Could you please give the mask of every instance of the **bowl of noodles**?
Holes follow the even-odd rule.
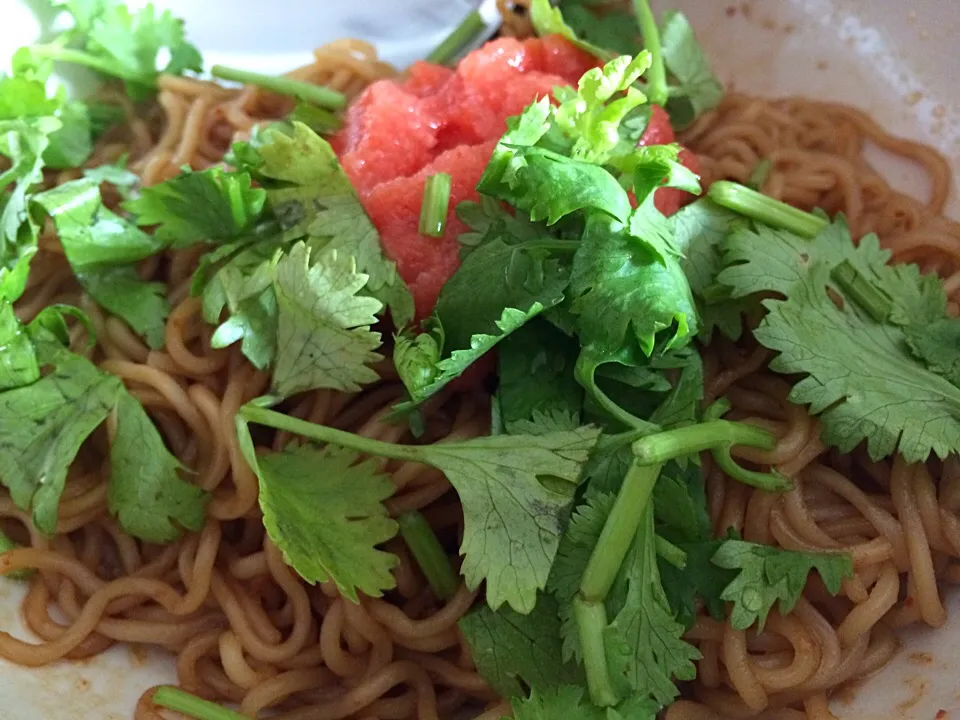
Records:
[[[931,0],[904,7],[865,2],[593,2],[370,3],[362,10],[317,3],[118,2],[12,4],[0,37],[9,72],[0,76],[0,638],[0,718],[90,718],[526,720],[805,720],[958,717],[955,596],[960,569],[960,210],[953,187],[960,174],[960,112],[949,67],[960,9]]]

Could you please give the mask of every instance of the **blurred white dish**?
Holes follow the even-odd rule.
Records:
[[[913,0],[910,4],[864,0],[772,0],[744,2],[725,0],[661,0],[660,7],[675,6],[687,12],[722,79],[731,87],[760,94],[798,94],[846,102],[865,109],[889,130],[933,145],[953,161],[955,178],[960,178],[960,94],[957,90],[955,39],[960,35],[960,4],[939,0]],[[426,53],[478,2],[471,0],[366,0],[354,3],[331,0],[273,0],[268,4],[252,0],[155,0],[186,19],[188,34],[204,53],[207,64],[222,63],[276,74],[309,60],[311,48],[340,37],[361,37],[377,44],[385,58],[401,66]],[[28,670],[0,662],[0,720],[126,720],[144,687],[175,679],[170,659],[128,648],[120,648],[85,663]],[[960,603],[954,597],[947,626],[936,631],[915,631],[905,636],[904,652],[882,672],[868,681],[852,699],[834,702],[834,712],[843,720],[933,720],[940,708],[949,712],[942,719],[960,720],[960,659],[952,648],[960,639]],[[31,42],[40,29],[25,0],[3,0],[3,19],[0,23],[0,58],[3,64],[18,46]],[[25,638],[19,619],[20,586],[0,580],[0,628]],[[877,160],[899,185],[921,196],[926,190],[909,168],[893,165],[878,155]],[[956,194],[951,206],[953,216],[960,215]]]

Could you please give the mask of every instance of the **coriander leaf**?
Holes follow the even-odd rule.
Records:
[[[541,411],[535,409],[530,418],[517,421],[514,425],[515,430],[514,434],[541,435],[557,432],[575,430],[581,425],[578,413],[562,410]]]
[[[272,363],[276,352],[278,308],[273,283],[273,267],[270,257],[262,257],[267,250],[273,251],[271,244],[253,246],[241,253],[217,272],[204,289],[202,307],[205,320],[212,324],[220,323],[211,339],[211,345],[216,348],[223,348],[239,341],[244,355],[259,369],[264,370]],[[221,323],[221,318],[225,309],[229,311],[229,317]]]
[[[18,507],[31,511],[35,527],[47,535],[56,531],[58,508],[67,473],[82,443],[109,415],[124,387],[118,378],[100,371],[86,359],[63,350],[52,349],[53,342],[41,347],[40,364],[54,363],[51,372],[30,385],[0,393],[0,478]]]
[[[621,161],[621,168],[633,174],[633,185],[638,201],[642,203],[658,188],[669,187],[681,189],[693,194],[700,194],[701,190],[698,176],[678,160],[682,147],[674,142],[670,144],[647,145],[637,148]]]
[[[360,592],[375,598],[396,585],[392,571],[398,562],[395,556],[376,547],[397,535],[399,525],[388,517],[383,501],[393,494],[394,486],[373,460],[358,461],[357,453],[332,446],[322,448],[300,447],[256,457],[250,435],[244,430],[240,435],[244,456],[258,475],[264,524],[271,539],[283,553],[285,559],[303,578],[312,583],[333,580],[342,594],[357,603]]]
[[[697,302],[701,323],[701,339],[708,339],[716,327],[724,336],[734,340],[738,340],[742,332],[742,315],[746,309],[757,304],[751,298],[727,299],[720,301],[712,301],[705,296],[705,291],[716,284],[718,275],[724,266],[721,245],[733,231],[745,224],[744,220],[733,212],[721,207],[708,198],[702,198],[681,209],[670,218],[674,230],[673,245],[682,257],[680,262]]]
[[[40,371],[33,342],[22,326],[14,311],[12,304],[5,298],[0,301],[0,364],[0,392],[29,385],[40,379]]]
[[[701,468],[697,464],[690,462],[681,465],[672,461],[666,465],[659,478],[653,492],[656,527],[658,533],[678,546],[686,543],[706,540],[710,537],[711,525],[707,510],[707,504]]]
[[[202,59],[198,50],[184,38],[183,22],[168,11],[158,12],[151,2],[134,14],[124,4],[109,2],[90,3],[68,2],[64,8],[74,17],[75,27],[65,35],[66,44],[62,41],[32,47],[31,52],[35,57],[85,65],[101,73],[122,79],[126,82],[127,92],[134,100],[143,100],[155,92],[159,74],[181,74],[187,70],[202,71]],[[170,57],[164,66],[159,65],[162,51]]]
[[[660,38],[664,62],[669,73],[679,85],[670,92],[674,96],[667,105],[675,127],[684,128],[706,111],[715,108],[723,98],[724,89],[713,73],[707,57],[699,43],[687,18],[676,9],[665,13],[661,21]]]
[[[622,573],[623,605],[603,634],[609,670],[620,696],[638,695],[651,697],[661,707],[671,702],[679,693],[673,680],[692,680],[697,675],[693,661],[701,656],[694,647],[683,640],[684,627],[676,620],[670,607],[659,576],[653,526],[653,507],[648,506]]]
[[[537,302],[547,309],[560,303],[569,278],[569,267],[552,253],[549,241],[513,242],[499,237],[483,244],[468,255],[454,274],[443,286],[434,309],[434,315],[444,328],[446,350],[470,348],[472,336],[494,334],[498,330],[496,324],[506,307],[526,312]],[[571,252],[576,244],[557,241],[553,245],[567,253]]]
[[[503,431],[510,434],[519,434],[518,424],[528,420],[536,413],[564,412],[578,416],[583,403],[583,392],[573,374],[578,349],[575,342],[544,320],[538,317],[503,340],[499,347],[499,384],[494,402]]]
[[[686,566],[681,570],[666,562],[660,562],[659,566],[664,588],[670,607],[677,615],[677,621],[687,629],[694,625],[701,610],[700,603],[715,620],[722,621],[726,619],[725,603],[721,596],[726,588],[736,577],[732,571],[716,566],[711,560],[724,541],[710,538],[694,542],[677,543],[677,547],[686,554]]]
[[[54,115],[61,121],[61,127],[49,136],[49,144],[44,153],[43,158],[47,166],[57,169],[79,168],[90,156],[93,150],[93,141],[90,116],[86,104],[74,100],[63,102]]]
[[[905,327],[920,327],[947,317],[947,298],[942,280],[936,275],[932,273],[923,274],[917,265],[904,263],[885,266],[881,272],[882,278],[875,284],[881,284],[883,293],[890,296],[892,303],[890,322]]]
[[[459,627],[466,640],[479,673],[502,697],[518,697],[526,695],[525,686],[531,686],[545,692],[567,684],[579,684],[583,682],[583,672],[577,665],[564,661],[561,655],[560,626],[556,602],[549,596],[541,595],[531,613],[522,615],[508,608],[495,611],[483,604],[475,608],[459,620]]]
[[[49,136],[63,125],[54,117],[42,117],[31,119],[0,119],[0,154],[10,159],[10,167],[0,173],[0,263],[11,268],[18,257],[36,244],[37,227],[27,210],[31,189],[43,181],[43,154],[49,144]],[[1,192],[10,185],[14,186],[7,194]]]
[[[498,179],[497,185],[489,188],[485,184],[486,173],[492,166],[492,160],[478,186],[479,191],[491,194],[518,209],[527,212],[533,221],[545,220],[549,226],[580,210],[588,209],[605,213],[621,221],[626,221],[632,210],[628,196],[615,177],[602,167],[586,161],[571,158],[540,147],[514,147],[508,174]]]
[[[589,697],[584,697],[584,688],[580,686],[565,685],[558,688],[553,688],[541,693],[536,686],[532,688],[530,696],[526,698],[513,698],[512,703],[515,720],[555,720],[560,717],[566,720],[655,720],[659,707],[648,698],[636,697],[628,699],[615,708],[602,708],[591,703]]]
[[[84,178],[63,184],[35,196],[33,200],[45,210],[53,220],[67,259],[80,283],[93,299],[113,314],[126,322],[138,333],[145,336],[151,347],[163,346],[165,319],[169,312],[164,284],[146,282],[140,279],[132,263],[160,252],[164,246],[158,239],[142,231],[104,206],[98,182],[95,178]]]
[[[138,400],[127,392],[121,392],[117,405],[117,432],[111,444],[110,455],[111,474],[108,489],[108,501],[110,510],[119,520],[125,531],[143,540],[153,543],[165,543],[176,539],[184,528],[195,531],[201,530],[206,519],[205,508],[207,495],[203,490],[184,481],[179,475],[180,463],[167,449],[159,432]]]
[[[370,330],[382,305],[377,299],[357,294],[367,282],[367,276],[355,271],[355,258],[328,246],[315,256],[315,262],[311,264],[311,254],[305,243],[299,242],[275,263],[273,277],[278,309],[277,324],[277,349],[271,389],[276,396],[283,397],[313,389],[328,388],[348,392],[358,392],[362,385],[377,381],[379,375],[369,366],[383,358],[374,351],[381,345],[380,334]]]
[[[492,240],[501,240],[510,244],[538,241],[548,242],[555,239],[541,223],[532,222],[522,214],[516,215],[506,209],[500,201],[486,195],[480,195],[480,202],[464,201],[456,206],[457,217],[470,228],[471,232],[460,234],[457,241],[462,245],[461,258],[465,257],[474,248]]]
[[[464,558],[461,571],[469,587],[474,588],[485,578],[487,603],[495,610],[505,602],[518,612],[529,613],[537,603],[536,593],[545,586],[567,518],[568,510],[583,467],[599,435],[595,429],[584,427],[574,431],[558,432],[535,436],[509,435],[479,438],[465,443],[442,443],[422,448],[424,461],[443,471],[460,496],[464,514],[464,533],[460,550]]]
[[[125,154],[114,163],[101,165],[95,168],[88,168],[83,171],[84,177],[93,180],[101,185],[107,183],[124,199],[128,199],[134,193],[139,191],[141,184],[139,176],[129,170],[126,165],[127,157]]]
[[[267,195],[263,189],[251,187],[251,176],[245,172],[226,172],[219,168],[211,168],[197,172],[183,172],[164,182],[142,189],[139,197],[124,204],[125,209],[136,216],[137,224],[141,226],[157,226],[154,236],[165,245],[181,248],[202,242],[234,240],[250,231],[262,212]]]
[[[960,318],[941,318],[924,327],[912,326],[906,329],[907,341],[915,357],[924,362],[929,369],[941,375],[954,385],[960,387]]]
[[[408,288],[397,273],[396,264],[384,256],[378,233],[363,208],[351,183],[341,167],[331,146],[302,123],[294,122],[290,135],[279,126],[273,125],[263,133],[256,147],[259,163],[256,170],[267,193],[268,203],[285,231],[284,238],[294,240],[309,234],[315,247],[325,247],[355,258],[357,272],[369,275],[366,290],[389,308],[395,325],[401,329],[413,319],[413,300]]]
[[[609,51],[613,54],[634,54],[643,47],[642,41],[634,13],[611,5],[602,9],[602,13],[591,12],[587,6],[598,4],[574,0],[562,0],[559,4],[567,23],[580,37],[592,44]]]
[[[561,8],[553,6],[549,0],[533,0],[529,8],[532,24],[537,35],[542,36],[553,34],[558,34],[577,47],[603,60],[610,60],[615,54],[608,49],[604,49],[578,38],[577,33],[565,22],[563,12]]]
[[[878,322],[851,300],[831,277],[831,270],[846,260],[863,278],[883,284],[888,253],[881,251],[876,236],[867,236],[854,246],[845,222],[838,219],[812,240],[762,226],[733,233],[724,246],[727,268],[718,276],[721,283],[731,288],[734,298],[761,292],[777,292],[786,299],[773,298],[762,301],[768,312],[754,334],[761,344],[780,353],[770,364],[776,372],[805,376],[791,390],[790,401],[808,406],[822,421],[824,441],[847,453],[865,439],[870,456],[876,460],[899,450],[909,462],[923,461],[932,451],[941,457],[960,450],[960,390],[911,356],[902,328],[886,322]],[[843,302],[839,308],[826,289]]]
[[[515,720],[552,720],[557,717],[565,720],[606,720],[606,710],[591,703],[589,699],[584,697],[584,688],[580,686],[564,685],[541,693],[535,685],[528,698],[512,698],[513,716]]]
[[[515,156],[518,149],[533,147],[543,138],[550,128],[553,111],[549,98],[544,97],[531,104],[518,116],[507,118],[507,131],[498,142],[494,149],[489,162],[477,186],[478,192],[485,196],[508,200],[513,194],[511,180],[515,176],[518,163]]]
[[[553,567],[547,583],[547,590],[557,601],[562,626],[560,635],[563,639],[563,656],[565,660],[576,659],[579,663],[582,659],[579,630],[573,614],[572,603],[579,590],[582,576],[614,504],[616,495],[604,492],[593,492],[592,487],[583,504],[579,505],[572,514],[569,525],[561,540]]]
[[[436,377],[438,364],[441,360],[442,340],[438,340],[432,332],[423,332],[416,335],[402,333],[395,336],[395,345],[393,355],[393,359],[398,375],[405,387],[414,389],[428,387]],[[442,329],[438,327],[436,333],[442,335]]]
[[[24,294],[27,284],[32,260],[39,250],[35,245],[31,247],[24,248],[20,256],[16,261],[12,268],[0,266],[0,299],[12,303],[17,301]]]
[[[620,143],[619,125],[630,112],[646,102],[646,96],[631,86],[651,66],[651,55],[644,51],[633,57],[626,55],[617,56],[600,68],[589,69],[580,79],[576,90],[566,87],[558,87],[553,91],[560,104],[554,112],[554,121],[574,142],[570,152],[572,157],[592,163],[605,164],[613,151]]]
[[[318,442],[331,443],[381,457],[426,464],[443,472],[460,497],[464,516],[463,540],[459,551],[464,557],[461,572],[471,590],[485,580],[487,603],[495,609],[506,603],[519,612],[528,614],[537,603],[537,591],[544,588],[574,494],[599,433],[592,427],[533,436],[506,435],[482,437],[466,441],[419,445],[400,445],[373,440],[325,426],[307,422],[249,403],[240,412],[241,421],[255,422],[299,434]]]
[[[734,603],[729,622],[735,629],[744,630],[756,623],[761,632],[767,617],[774,604],[779,601],[779,610],[783,615],[791,612],[804,589],[811,570],[816,569],[829,592],[836,595],[840,590],[843,579],[854,575],[850,556],[838,554],[819,554],[796,552],[732,539],[724,541],[712,558],[712,562],[719,567],[739,571],[737,577],[724,590],[721,599]]]
[[[134,265],[97,268],[77,273],[77,279],[95,301],[113,315],[125,321],[136,332],[144,337],[150,347],[159,348],[164,345],[166,321],[170,308],[166,295],[166,284],[159,282],[144,282],[138,275]]]
[[[101,194],[98,180],[94,178],[83,178],[59,185],[35,196],[33,200],[41,206],[54,221],[60,241],[71,265],[78,273],[93,267],[131,263],[159,253],[167,245],[161,238],[146,233],[105,207]]]
[[[656,336],[662,331],[667,330],[667,348],[685,344],[691,334],[696,332],[697,318],[690,289],[679,263],[673,257],[664,257],[662,263],[641,243],[629,236],[622,224],[603,216],[593,215],[588,220],[581,245],[574,258],[570,287],[574,299],[573,310],[577,317],[581,344],[599,355],[615,353],[631,338],[648,354],[652,352]]]
[[[32,77],[27,73],[16,73],[12,76],[0,76],[0,119],[7,120],[53,116],[57,111],[59,104],[56,98],[48,98],[44,82],[40,78]]]
[[[541,313],[545,307],[538,302],[534,302],[526,312],[513,308],[504,308],[499,319],[494,324],[494,334],[478,334],[471,337],[469,347],[456,350],[429,369],[423,362],[439,356],[439,344],[435,338],[431,341],[418,341],[424,344],[400,342],[394,349],[394,361],[398,369],[404,368],[403,380],[412,399],[396,406],[397,412],[402,414],[412,410],[437,393],[459,376],[470,366],[494,347],[500,341]],[[429,349],[428,353],[423,352],[425,348]],[[422,383],[415,386],[414,382]]]
[[[606,442],[608,438],[602,438],[585,469],[585,478],[591,492],[616,493],[622,485],[624,477],[632,461],[633,457],[629,443],[622,443],[611,446]]]

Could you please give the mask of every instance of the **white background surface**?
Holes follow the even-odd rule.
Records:
[[[942,151],[960,169],[960,59],[955,46],[960,33],[960,4],[954,0],[765,0],[670,0],[669,4],[687,11],[723,82],[738,89],[763,94],[799,94],[848,102],[870,111],[889,130],[927,142]],[[282,71],[309,60],[311,48],[338,37],[353,36],[375,41],[389,60],[403,65],[432,48],[465,13],[466,0],[157,0],[156,5],[171,8],[187,20],[188,35],[203,50],[207,64],[224,63],[271,73]],[[0,663],[0,720],[126,720],[144,687],[174,679],[170,661],[124,647],[85,663],[28,670]],[[952,599],[948,626],[940,630],[914,632],[905,638],[905,648],[897,660],[863,686],[853,700],[834,703],[834,712],[843,720],[932,720],[941,708],[951,720],[960,720],[960,603]],[[0,0],[0,65],[20,45],[31,41],[39,29],[24,0]],[[0,628],[21,635],[18,611],[20,588],[0,579]],[[910,169],[885,164],[897,184],[921,196],[926,190]],[[955,194],[950,214],[960,217],[960,207]]]

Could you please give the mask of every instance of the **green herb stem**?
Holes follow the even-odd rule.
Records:
[[[776,200],[746,186],[732,181],[717,181],[711,185],[707,195],[719,205],[752,219],[775,228],[786,230],[807,238],[814,238],[827,226],[828,221],[811,213],[800,210],[780,201]]]
[[[576,362],[574,372],[579,384],[589,393],[596,403],[614,419],[627,427],[632,428],[646,435],[659,432],[660,426],[638,418],[622,408],[597,385],[595,377],[597,365],[587,354],[581,353]]]
[[[608,707],[618,704],[619,698],[612,685],[607,663],[604,640],[604,632],[608,624],[604,602],[588,602],[579,595],[573,599],[573,613],[581,641],[583,660],[589,693],[593,703],[601,707]]]
[[[432,63],[446,65],[457,57],[462,49],[468,45],[485,30],[486,24],[480,11],[474,10],[433,50],[427,55],[426,60]]]
[[[656,481],[662,467],[662,463],[645,464],[635,458],[626,476],[581,578],[580,593],[586,602],[604,602],[625,559],[642,520]]]
[[[237,413],[240,419],[285,431],[325,444],[333,444],[348,448],[358,452],[395,460],[423,462],[423,449],[417,446],[394,444],[371,439],[330,427],[316,424],[248,403]]]
[[[445,230],[450,198],[451,186],[451,175],[442,172],[431,175],[427,178],[424,189],[419,220],[419,234],[438,238],[443,236]]]
[[[634,5],[645,48],[651,55],[651,65],[646,75],[647,79],[647,86],[645,91],[651,103],[662,106],[666,104],[668,97],[668,88],[665,65],[661,47],[659,31],[655,17],[648,0],[634,0]]]
[[[4,574],[4,577],[15,580],[24,580],[30,577],[35,571],[31,568],[22,568],[20,569],[11,571]],[[20,547],[0,529],[0,553],[11,551]]]
[[[249,720],[249,716],[228,709],[222,706],[195,696],[177,688],[169,686],[160,686],[154,693],[152,700],[153,704],[165,708],[179,712],[197,720]]]
[[[657,555],[671,565],[681,570],[685,569],[687,558],[686,552],[661,536],[657,535],[655,539]]]
[[[37,57],[50,59],[55,61],[85,66],[107,75],[116,76],[118,68],[112,63],[84,51],[64,47],[55,43],[36,45],[30,48],[31,53]],[[134,79],[123,75],[123,79]],[[143,78],[135,78],[141,80]]]
[[[340,92],[306,82],[300,81],[285,77],[272,76],[219,65],[214,65],[211,69],[211,73],[214,77],[224,80],[258,86],[276,93],[293,97],[318,106],[334,110],[343,109],[346,105],[346,97]]]
[[[736,444],[751,444],[743,441],[745,435],[741,435],[737,442],[724,444],[711,448],[714,459],[720,469],[734,479],[745,484],[769,491],[780,491],[789,489],[792,484],[789,479],[774,471],[767,473],[752,471],[742,467],[732,458],[731,451],[732,446]],[[706,424],[711,424],[715,422],[731,422],[719,420],[730,408],[730,402],[725,398],[720,398],[704,410],[703,416]],[[772,438],[768,433],[769,439],[763,441],[765,445],[753,445],[762,449],[771,449],[776,440],[771,442]],[[751,427],[740,423],[730,423],[741,428]],[[756,440],[761,440],[760,435],[755,435]],[[762,430],[758,428],[750,428],[754,430]]]
[[[847,294],[877,322],[882,323],[886,321],[891,313],[893,304],[890,298],[860,273],[856,269],[849,260],[845,260],[831,270],[831,277],[840,287]]]
[[[670,460],[722,446],[745,445],[766,450],[772,450],[776,444],[776,439],[773,434],[761,428],[725,420],[714,420],[665,431],[640,439],[633,444],[633,453],[638,462],[645,464],[664,463]]]
[[[434,593],[440,600],[449,600],[456,592],[458,585],[457,577],[444,550],[434,532],[421,513],[417,511],[410,511],[400,515],[397,519],[399,524],[400,533]]]

